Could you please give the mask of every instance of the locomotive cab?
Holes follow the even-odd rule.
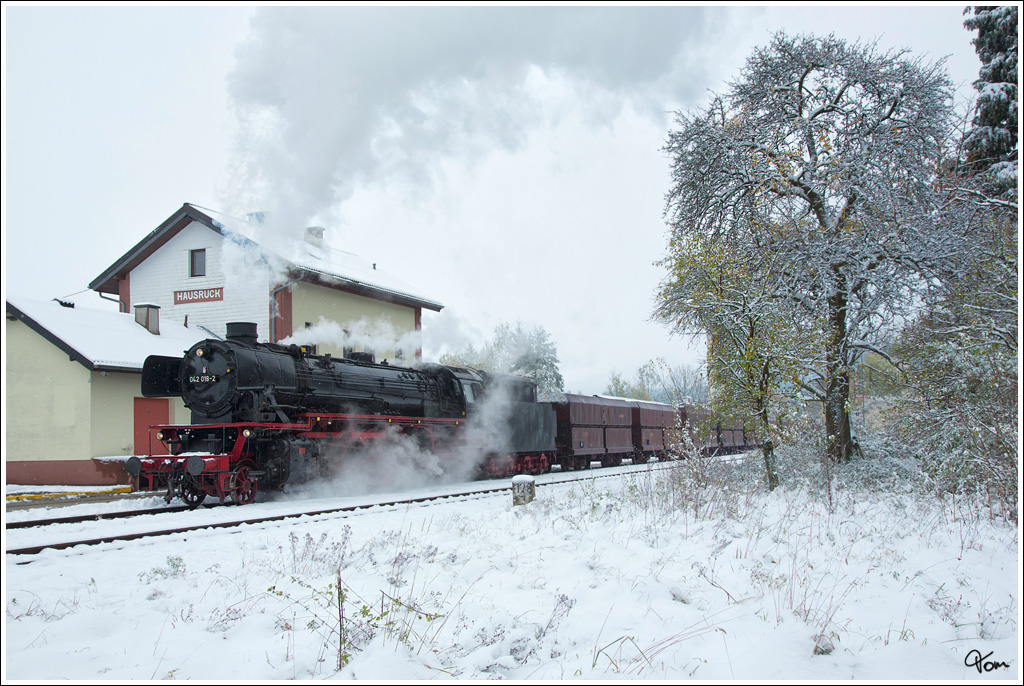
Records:
[[[452,368],[454,374],[458,381],[462,391],[465,401],[467,416],[471,414],[473,410],[477,409],[486,396],[485,384],[482,376],[474,370],[467,368]]]
[[[505,401],[532,403],[536,403],[536,382],[528,378],[507,374],[498,374],[465,367],[449,367],[458,381],[465,399],[467,414],[474,409],[478,409],[485,400],[499,396]]]

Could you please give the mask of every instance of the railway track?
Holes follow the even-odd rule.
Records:
[[[121,519],[147,515],[154,515],[168,513],[185,512],[191,509],[186,506],[169,506],[159,508],[103,513],[92,513],[92,514],[13,522],[6,523],[5,530],[11,530],[65,524],[72,524],[96,521]],[[208,507],[220,507],[219,503],[208,505]]]
[[[385,501],[378,501],[297,512],[237,518],[225,521],[209,522],[83,539],[12,548],[6,550],[7,555],[32,556],[48,549],[61,550],[79,546],[88,546],[137,540],[154,537],[188,533],[208,529],[226,529],[247,525],[254,525],[285,521],[298,518],[348,514],[375,507],[398,507],[435,501],[479,498],[511,490],[511,485],[482,485],[478,487],[452,493],[421,495]],[[147,515],[189,511],[187,507],[182,507],[95,514],[69,517],[8,523],[5,529],[41,528],[47,526],[139,517]],[[620,477],[631,474],[662,470],[670,467],[670,463],[657,463],[610,473],[604,470],[593,473],[586,470],[557,475],[545,482],[536,484],[540,488],[585,480]],[[32,560],[24,560],[17,564],[27,564]]]

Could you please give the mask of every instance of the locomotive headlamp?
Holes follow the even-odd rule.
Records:
[[[164,433],[161,431],[156,434],[157,439],[162,441],[163,439],[164,441]]]
[[[246,438],[248,438],[252,435],[252,431],[251,430],[247,428],[242,431],[242,435]]]
[[[200,357],[201,357],[204,355],[204,351],[202,348],[198,348],[196,351],[196,355]]]

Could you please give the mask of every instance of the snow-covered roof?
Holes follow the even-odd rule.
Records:
[[[119,293],[119,281],[125,279],[131,270],[161,247],[174,235],[192,222],[198,222],[226,237],[238,237],[254,245],[268,258],[283,265],[286,271],[299,271],[301,278],[311,278],[327,285],[340,287],[365,296],[409,306],[439,311],[443,308],[442,304],[424,295],[402,280],[355,254],[326,246],[319,248],[297,237],[282,236],[266,229],[256,212],[253,219],[242,219],[188,203],[185,204],[90,283],[89,287],[97,292],[115,294]]]
[[[145,358],[150,355],[180,356],[195,343],[209,337],[206,331],[196,328],[188,328],[175,322],[161,321],[159,326],[160,334],[156,336],[136,322],[132,314],[76,306],[72,308],[66,307],[54,300],[46,301],[20,297],[7,297],[6,302],[8,312],[89,369],[121,371],[141,371]]]
[[[255,243],[265,252],[275,256],[298,268],[340,284],[406,300],[411,300],[423,307],[437,311],[443,308],[442,304],[429,298],[399,278],[383,270],[377,269],[376,265],[356,254],[327,246],[317,247],[297,237],[288,238],[259,231],[260,225],[258,221],[238,218],[210,209],[188,204],[192,208],[208,216],[218,229],[239,235]]]

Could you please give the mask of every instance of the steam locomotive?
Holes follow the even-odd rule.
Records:
[[[195,344],[182,358],[151,356],[144,363],[141,388],[145,397],[180,397],[192,414],[192,424],[151,427],[166,453],[130,457],[126,469],[140,491],[163,491],[168,502],[177,496],[194,509],[210,496],[240,504],[252,503],[260,489],[281,489],[287,484],[328,478],[347,459],[372,459],[373,451],[400,439],[441,457],[472,453],[478,477],[547,473],[555,463],[564,470],[587,469],[595,459],[604,466],[666,458],[666,431],[687,418],[687,410],[657,403],[572,395],[553,403],[537,402],[536,383],[526,378],[429,363],[415,368],[376,363],[369,355],[356,353],[346,358],[318,355],[303,346],[258,343],[255,323],[229,323],[225,340],[209,339]],[[728,431],[725,443],[719,430],[714,450],[738,449],[736,432]]]

